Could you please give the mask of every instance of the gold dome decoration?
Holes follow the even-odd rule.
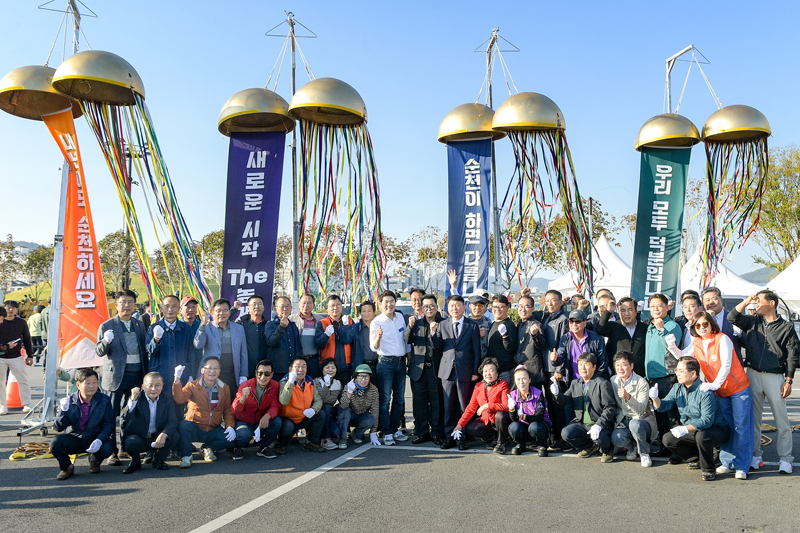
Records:
[[[507,135],[503,132],[492,130],[492,120],[495,112],[489,107],[478,103],[469,103],[457,106],[446,115],[439,128],[438,140],[443,143],[491,137],[492,141],[500,139]]]
[[[303,119],[313,122],[331,125],[357,125],[367,121],[367,111],[363,100],[356,90],[348,84],[333,78],[318,78],[311,81],[299,89],[294,95],[289,106],[290,115],[297,119]]]
[[[703,127],[702,136],[703,141],[722,142],[740,142],[754,140],[771,135],[771,128],[765,116],[754,108],[744,105],[732,105],[721,108],[710,116]]]
[[[281,96],[274,92],[264,88],[251,88],[237,92],[226,101],[220,113],[218,121],[218,131],[227,137],[232,132],[289,132],[293,130],[296,123],[289,113],[288,104]]]
[[[53,87],[58,91],[74,98],[120,105],[131,105],[135,103],[133,92],[145,97],[144,85],[138,73],[126,60],[110,52],[92,50],[79,53],[69,57],[57,68],[53,78]]]
[[[513,95],[501,104],[495,112],[492,124],[492,129],[500,131],[528,131],[558,129],[565,130],[566,126],[563,114],[558,106],[551,99],[544,95],[532,92],[524,92]]]
[[[665,148],[690,147],[700,142],[700,135],[695,125],[688,119],[680,115],[672,113],[664,113],[651,118],[640,128],[635,141],[635,150],[640,151],[642,147],[661,147]]]
[[[82,114],[80,107],[69,98],[53,89],[51,82],[55,69],[45,66],[35,65],[22,67],[13,70],[0,79],[0,109],[13,115],[32,120],[42,120],[42,116],[63,110],[72,107],[73,118],[79,118]]]

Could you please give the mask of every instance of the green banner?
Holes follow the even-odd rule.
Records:
[[[691,153],[691,148],[643,148],[641,150],[641,169],[632,272],[631,295],[638,300],[644,300],[646,308],[649,296],[661,292],[674,301],[678,299],[677,291],[680,273],[680,252],[688,166]]]

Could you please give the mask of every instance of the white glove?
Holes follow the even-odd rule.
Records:
[[[559,388],[556,379],[553,377],[551,377],[552,384],[550,386],[550,390],[551,392],[554,396],[559,394]]]
[[[498,328],[498,332],[503,336],[505,336],[507,333],[507,329],[505,325],[506,324],[500,324]]]
[[[174,375],[175,379],[176,380],[180,380],[181,377],[184,370],[185,370],[185,366],[183,365],[179,365],[175,367]]]
[[[382,445],[376,433],[370,433],[370,440],[372,445],[376,446],[380,446]]]
[[[670,431],[675,438],[680,438],[688,434],[690,432],[689,431],[686,426],[677,426],[673,428]]]
[[[653,400],[657,399],[659,395],[658,384],[656,384],[651,388],[649,390],[649,394],[648,392],[649,397]]]
[[[669,334],[664,337],[664,339],[668,347],[672,347],[676,346],[676,338],[673,334]]]
[[[153,333],[154,339],[160,340],[162,337],[164,333],[164,331],[163,327],[157,324],[153,327]]]
[[[193,376],[189,376],[188,381],[194,381],[194,380]]]
[[[292,384],[293,384],[296,382],[297,376],[297,372],[293,371],[291,372],[289,372],[287,381]]]
[[[62,411],[68,411],[70,404],[70,398],[68,397],[64,397],[66,398],[62,398],[59,402],[59,405]]]
[[[94,439],[91,443],[89,447],[86,451],[91,454],[95,453],[100,450],[100,449],[102,445],[102,441],[98,439]]]
[[[595,424],[593,425],[592,425],[589,431],[587,431],[590,437],[593,441],[598,439],[602,428],[599,425]]]
[[[332,376],[330,375],[325,375],[323,379],[324,383],[326,386],[330,386],[332,381]]]
[[[353,394],[355,390],[356,386],[355,382],[352,380],[347,384],[346,389],[348,393]]]
[[[254,433],[254,438],[255,442],[259,442],[261,439],[261,430],[260,426],[258,427],[257,427]]]
[[[113,340],[114,338],[114,334],[112,330],[108,330],[103,333],[103,339],[106,343],[110,344]]]
[[[451,434],[451,435],[454,439],[459,440],[462,438],[462,432],[459,430],[454,430]]]
[[[699,387],[700,392],[701,391],[706,391],[713,392],[717,390],[717,387],[712,383],[702,383]]]
[[[245,381],[246,383],[247,379],[245,376],[240,376],[238,380],[238,385],[241,386]]]
[[[637,305],[637,311],[640,312],[644,310],[645,301],[639,301]]]
[[[335,331],[334,327],[332,324],[327,326],[324,332],[329,337],[333,335]]]
[[[304,410],[303,411],[303,415],[307,418],[312,418],[316,413],[313,408],[309,408]]]
[[[155,445],[156,443],[157,442],[153,441],[150,446],[151,446],[151,448],[155,449]]]
[[[337,380],[333,380],[333,382],[330,386],[330,391],[334,391],[341,390],[342,387],[340,382]]]
[[[342,323],[345,325],[349,325],[350,323],[350,318],[348,315],[344,315],[342,318]]]
[[[232,442],[234,441],[236,437],[236,433],[234,428],[229,426],[224,430],[225,437],[228,442]]]
[[[508,405],[509,411],[514,411],[516,406],[515,402],[510,394],[507,395]]]

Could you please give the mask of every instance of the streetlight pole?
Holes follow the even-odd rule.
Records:
[[[300,267],[299,252],[301,227],[300,225],[298,211],[298,195],[297,142],[297,130],[295,127],[292,131],[292,210],[293,217],[292,232],[292,283],[293,305],[296,298],[299,302],[300,292]],[[290,11],[287,15],[291,44],[291,82],[292,96],[294,96],[296,89],[296,58],[295,54],[296,46],[295,26],[294,15]]]

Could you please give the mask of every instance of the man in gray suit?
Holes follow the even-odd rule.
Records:
[[[247,380],[248,364],[247,347],[245,333],[243,325],[230,321],[231,309],[230,302],[225,299],[219,299],[212,303],[212,313],[213,321],[209,321],[209,316],[203,316],[199,327],[194,339],[194,346],[199,349],[203,349],[203,361],[208,357],[215,357],[219,359],[221,368],[219,379],[234,390]],[[200,375],[198,369],[196,375]]]
[[[148,371],[148,360],[145,349],[145,328],[143,322],[131,316],[135,310],[136,294],[130,289],[117,293],[115,305],[117,312],[116,316],[101,324],[97,336],[96,354],[103,358],[102,379],[103,386],[111,399],[114,416],[119,417],[122,405],[127,404],[131,394],[131,390],[141,386],[144,376]],[[113,451],[106,464],[113,466],[120,466],[115,430],[112,435]]]
[[[443,351],[438,376],[442,382],[444,401],[444,425],[445,441],[442,445],[443,450],[454,447],[456,443],[451,434],[470,401],[475,382],[479,380],[478,369],[481,352],[479,331],[476,324],[463,316],[465,307],[464,299],[458,294],[449,296],[447,301],[449,318],[438,324],[432,322],[430,329],[434,348]]]

